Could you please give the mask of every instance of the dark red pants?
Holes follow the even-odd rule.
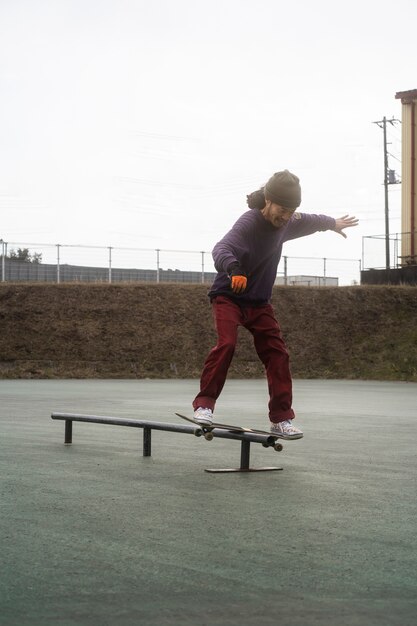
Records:
[[[265,367],[270,398],[269,405],[269,417],[271,421],[276,422],[295,418],[292,408],[292,382],[289,364],[289,355],[278,323],[275,317],[272,306],[268,304],[260,307],[241,307],[226,297],[218,296],[213,302],[213,312],[218,338],[217,344],[210,352],[205,362],[200,382],[200,391],[193,403],[194,409],[201,407],[214,409],[217,399],[222,391],[235,350],[237,339],[238,327],[241,325],[250,331],[254,340],[254,345],[258,355]]]

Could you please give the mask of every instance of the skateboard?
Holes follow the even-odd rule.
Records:
[[[197,425],[201,430],[205,439],[211,441],[214,436],[212,432],[213,429],[219,429],[239,433],[249,433],[265,435],[274,438],[275,442],[274,448],[278,451],[282,450],[282,444],[276,442],[276,440],[285,438],[281,435],[272,433],[271,432],[258,429],[255,429],[221,423],[214,422],[211,424],[203,424],[195,419],[176,412],[176,415],[181,418]]]

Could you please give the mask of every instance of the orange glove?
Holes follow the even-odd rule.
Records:
[[[240,268],[238,263],[234,262],[228,269],[229,277],[231,281],[231,288],[234,293],[241,293],[246,290],[247,284],[247,278],[244,271]]]
[[[243,292],[246,288],[247,284],[247,277],[242,275],[235,275],[231,277],[231,287],[234,293],[239,293]]]

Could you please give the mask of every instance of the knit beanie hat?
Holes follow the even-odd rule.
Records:
[[[301,189],[298,177],[287,170],[284,170],[276,173],[269,179],[264,188],[265,197],[274,203],[286,208],[295,209],[301,204]]]

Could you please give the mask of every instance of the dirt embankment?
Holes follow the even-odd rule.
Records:
[[[137,284],[119,285],[57,284],[0,284],[0,378],[133,378],[137,377],[182,378],[199,377],[203,359],[216,340],[205,285]],[[273,303],[290,351],[293,376],[301,378],[356,378],[417,381],[417,289],[413,287],[355,287],[334,288],[294,287],[278,287],[274,289]],[[241,328],[238,347],[230,372],[233,377],[263,377],[263,369],[255,353],[250,335]]]

